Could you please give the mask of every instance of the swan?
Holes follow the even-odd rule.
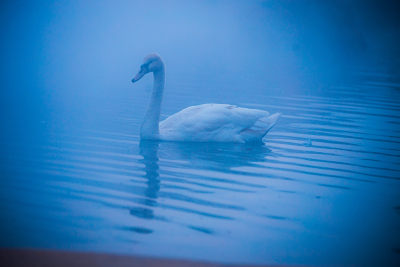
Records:
[[[152,72],[154,80],[152,95],[140,131],[140,138],[144,140],[174,141],[193,142],[233,142],[237,143],[258,142],[262,142],[262,139],[275,124],[280,116],[280,112],[270,115],[267,111],[254,109],[243,108],[227,104],[204,104],[188,107],[172,115],[160,122],[160,112],[165,80],[165,67],[163,62],[159,55],[155,54],[151,54],[145,57],[138,73],[132,80],[133,83],[137,82],[145,75]]]

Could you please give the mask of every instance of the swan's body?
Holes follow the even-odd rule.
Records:
[[[243,142],[260,141],[267,132],[276,122],[278,115],[269,116],[268,112],[254,109],[240,108],[236,106],[225,104],[202,104],[204,105],[192,106],[187,108],[169,117],[160,123],[159,127],[160,133],[160,139],[174,141],[195,141],[206,142],[210,141],[219,142]]]
[[[241,108],[236,106],[225,104],[207,104],[192,106],[172,115],[166,119],[159,123],[160,112],[165,74],[164,69],[164,65],[159,56],[153,54],[146,57],[140,71],[132,81],[135,82],[142,78],[147,72],[153,72],[154,76],[154,87],[150,103],[144,120],[141,129],[141,139],[149,139],[171,141],[200,142],[260,142],[270,129],[274,126],[280,115],[279,113],[271,115],[266,111],[254,109]]]

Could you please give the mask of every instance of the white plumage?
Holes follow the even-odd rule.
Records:
[[[248,142],[261,141],[263,137],[275,123],[280,114],[269,115],[267,111],[253,109],[241,108],[236,106],[225,104],[204,104],[202,105],[192,106],[172,115],[160,123],[159,128],[160,139],[172,141],[213,142]]]
[[[186,108],[179,112],[172,115],[166,119],[159,123],[162,96],[164,85],[164,65],[161,59],[158,55],[152,54],[146,57],[139,72],[131,82],[135,82],[142,78],[147,72],[153,72],[154,76],[154,88],[150,103],[144,120],[141,129],[141,139],[152,139],[170,141],[199,142],[237,142],[241,143],[250,142],[260,142],[270,129],[274,126],[280,115],[279,112],[271,115],[266,111],[254,109],[242,108],[233,105],[223,104],[203,104]]]

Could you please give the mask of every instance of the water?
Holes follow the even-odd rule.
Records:
[[[93,110],[69,120],[62,111],[54,110],[53,121],[38,121],[40,131],[23,142],[3,138],[1,158],[1,246],[100,251],[129,254],[193,259],[234,263],[332,265],[393,265],[399,260],[400,184],[400,127],[400,84],[391,81],[392,76],[379,72],[355,72],[352,81],[313,93],[293,94],[231,94],[231,102],[215,94],[208,98],[196,93],[204,86],[194,78],[172,79],[167,86],[162,116],[169,115],[183,107],[204,101],[236,104],[241,106],[282,112],[283,116],[267,137],[263,145],[174,143],[170,142],[139,142],[138,131],[149,94],[150,76],[140,85],[121,90],[111,99],[93,100]],[[229,83],[220,83],[212,86],[229,87]],[[187,87],[185,93],[172,88],[182,87]]]

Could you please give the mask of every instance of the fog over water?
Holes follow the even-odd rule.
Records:
[[[0,199],[0,247],[30,247],[98,251],[236,263],[330,265],[395,265],[399,262],[400,150],[400,41],[399,7],[396,1],[305,1],[2,1],[0,5],[0,54],[1,110]],[[134,85],[131,80],[138,70],[145,55],[157,52],[166,64],[166,81],[161,118],[166,117],[188,106],[206,103],[224,103],[282,113],[281,119],[266,137],[264,146],[140,142],[139,130],[151,92],[153,79],[150,74]]]

